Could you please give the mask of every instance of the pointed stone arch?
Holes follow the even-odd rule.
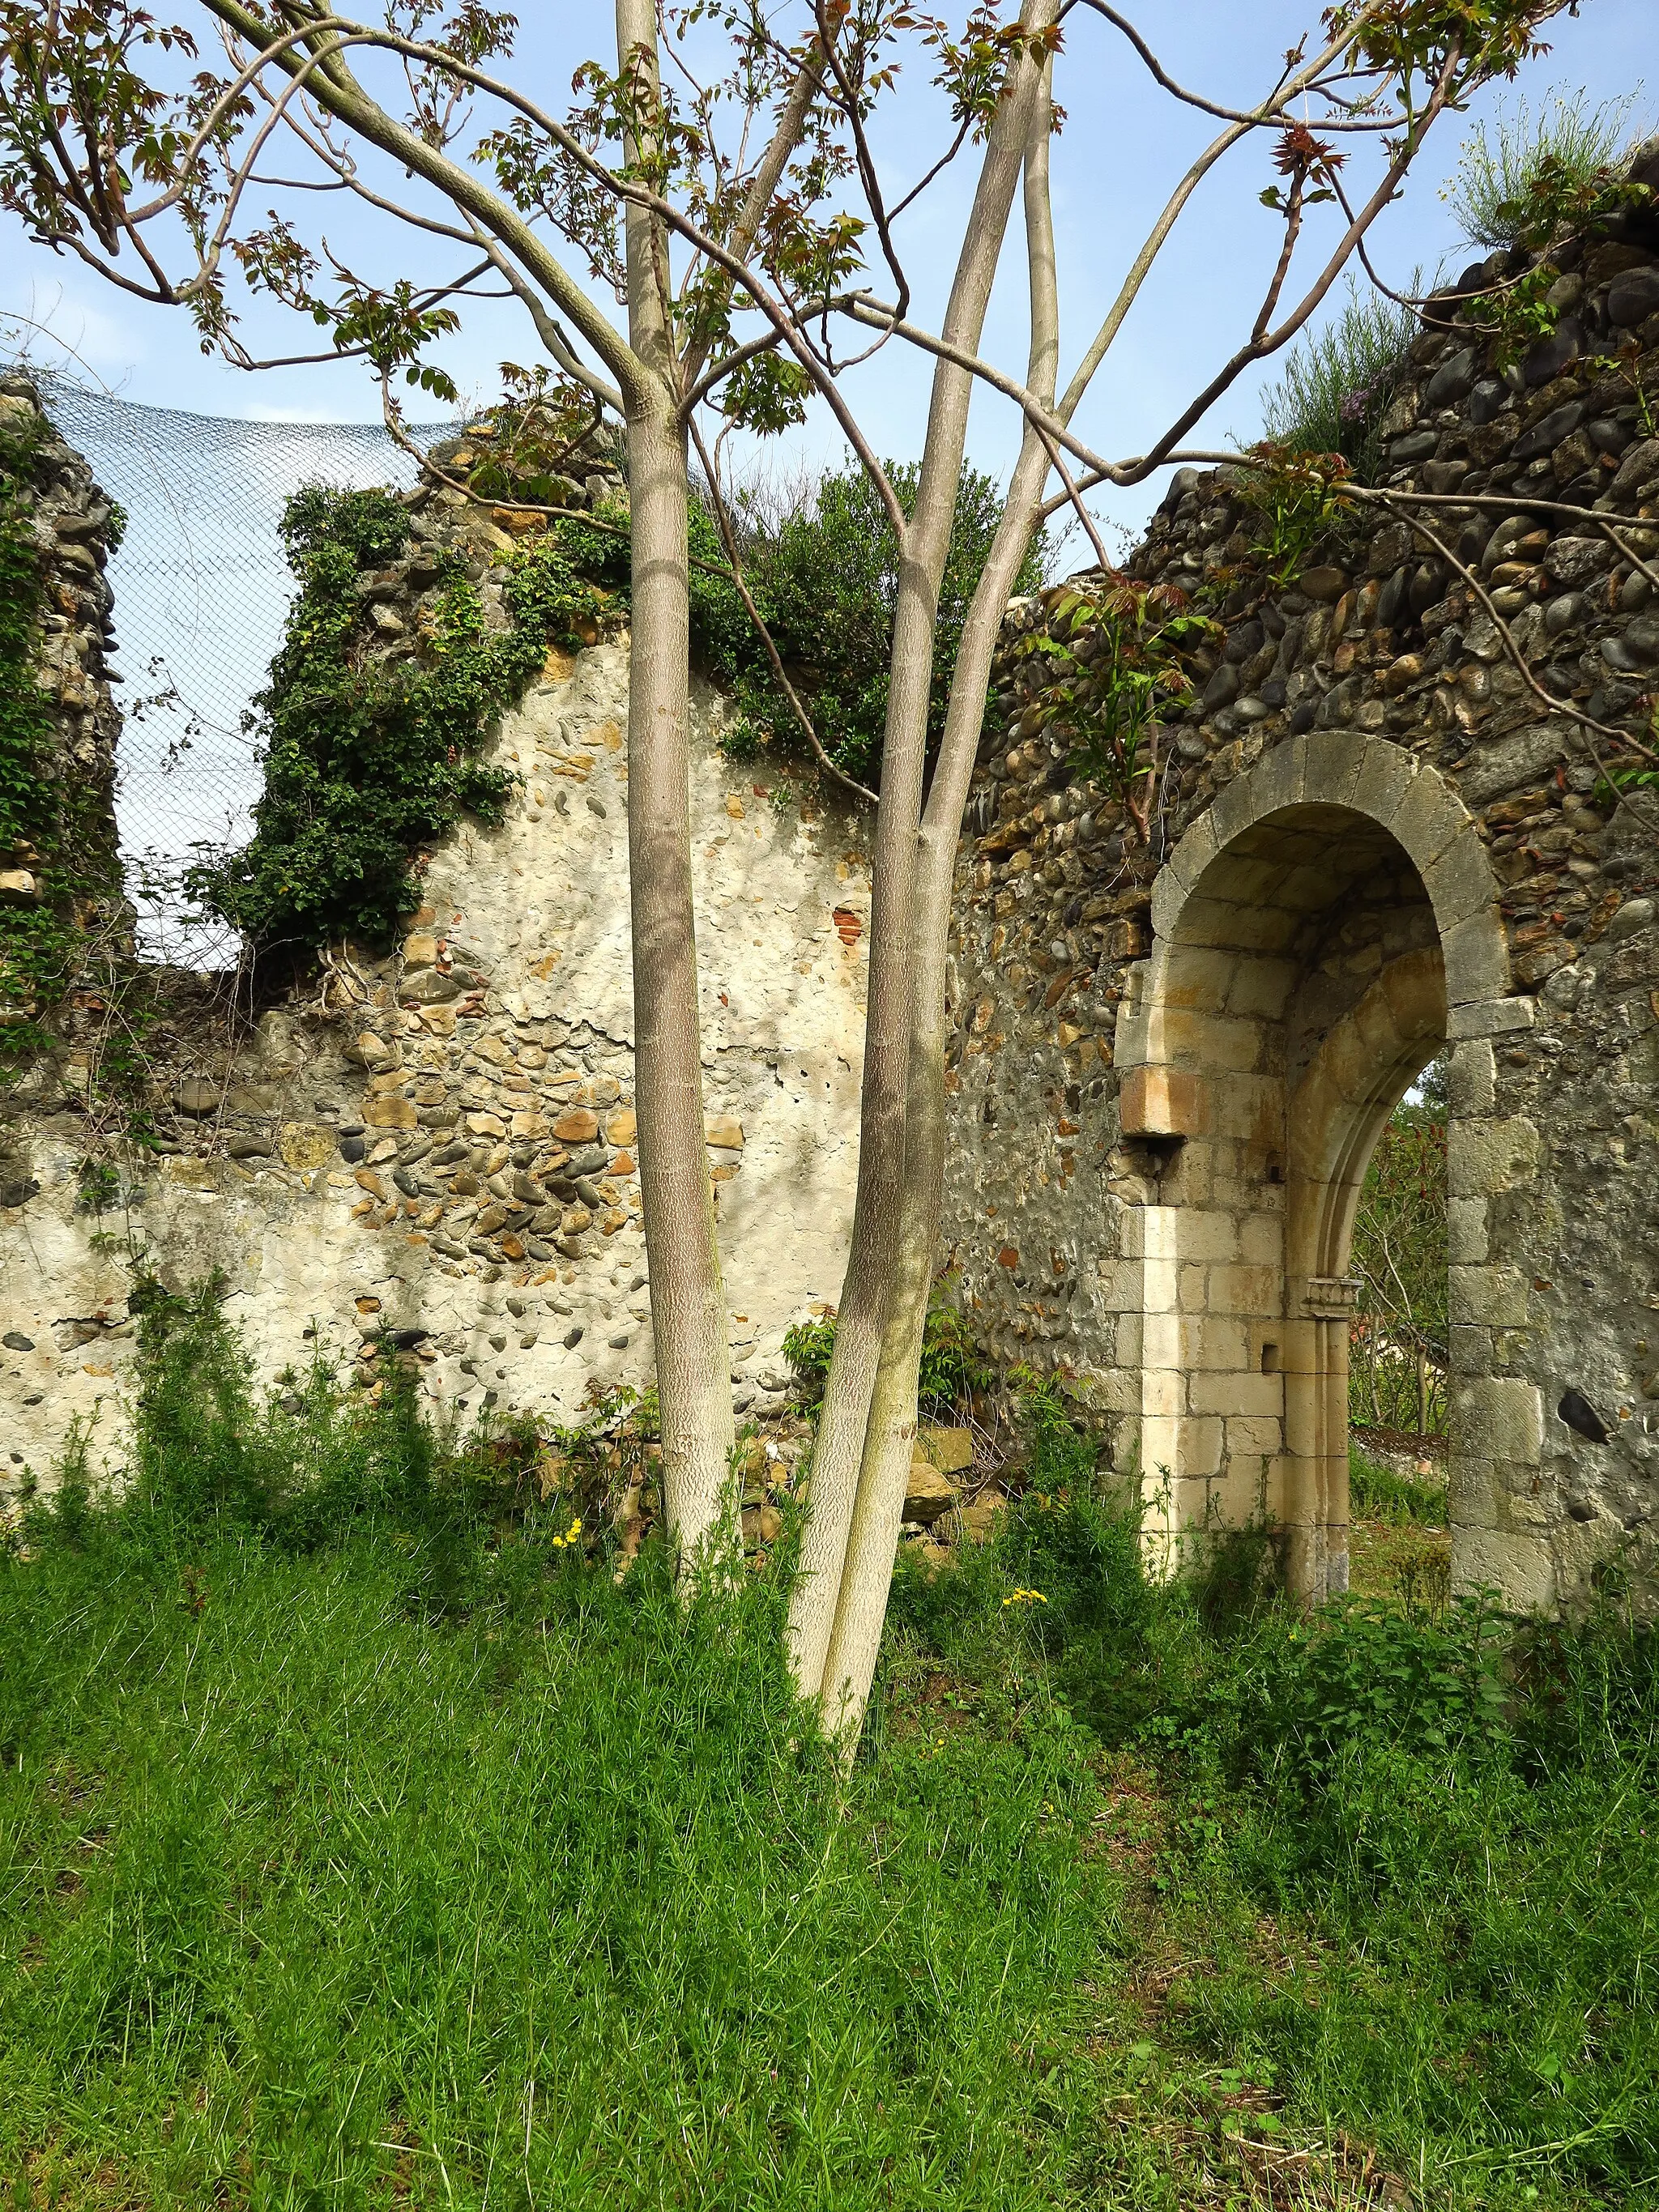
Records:
[[[1116,1035],[1123,1141],[1141,1154],[1145,1200],[1127,1225],[1141,1279],[1139,1460],[1154,1548],[1170,1564],[1194,1530],[1256,1524],[1274,1533],[1291,1587],[1311,1599],[1346,1588],[1347,1575],[1347,1341],[1355,1289],[1347,1271],[1358,1193],[1378,1134],[1401,1094],[1442,1045],[1531,1025],[1532,1001],[1514,999],[1497,884],[1475,823],[1449,782],[1413,753],[1382,738],[1327,731],[1286,740],[1228,787],[1183,836],[1154,884],[1151,957],[1135,970]],[[1457,1430],[1474,1401],[1459,1382],[1453,1331],[1454,1570],[1493,1574],[1478,1534],[1493,1524],[1479,1493],[1495,1472]],[[1480,1107],[1465,1084],[1455,1095],[1454,1160],[1490,1154],[1456,1126]]]

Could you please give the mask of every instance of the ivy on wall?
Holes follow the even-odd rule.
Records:
[[[465,811],[498,824],[514,779],[475,757],[494,724],[543,667],[550,644],[573,647],[590,638],[612,598],[591,578],[592,531],[563,525],[507,555],[502,594],[511,626],[498,633],[486,628],[484,600],[455,551],[431,549],[436,583],[423,608],[420,660],[387,663],[362,651],[374,627],[358,580],[398,559],[410,538],[410,516],[395,494],[381,489],[340,491],[313,484],[296,493],[285,511],[283,531],[299,586],[266,689],[254,701],[254,723],[265,740],[265,781],[249,845],[190,872],[191,893],[250,936],[264,954],[295,956],[347,936],[384,945],[420,902],[411,859],[453,829]]]
[[[46,1040],[41,1020],[69,989],[76,973],[80,938],[73,920],[75,899],[111,888],[108,868],[100,873],[96,856],[106,840],[76,832],[82,795],[63,778],[51,696],[36,680],[47,578],[33,530],[33,475],[45,433],[40,418],[31,412],[26,419],[0,421],[0,866],[33,875],[42,896],[0,899],[0,1006],[9,1017],[0,1027],[0,1084],[30,1060]]]
[[[190,893],[251,939],[264,957],[295,960],[343,937],[385,945],[421,902],[412,861],[469,813],[491,825],[500,823],[514,778],[477,757],[490,731],[543,667],[550,644],[574,649],[626,605],[629,557],[625,503],[595,507],[593,522],[562,519],[502,556],[506,630],[488,628],[483,598],[456,551],[423,546],[437,580],[422,597],[418,658],[389,660],[373,653],[374,617],[360,581],[399,560],[412,537],[410,514],[394,493],[307,486],[288,503],[282,530],[299,586],[266,689],[255,698],[250,724],[264,739],[264,785],[250,844],[188,871]],[[891,531],[860,473],[826,477],[811,500],[770,522],[750,517],[742,550],[751,588],[836,764],[860,780],[878,775],[898,562]],[[708,508],[694,499],[690,519],[692,640],[700,662],[738,705],[724,743],[733,757],[801,761],[803,740],[726,567],[722,541]],[[993,481],[968,471],[961,489],[941,599],[932,726],[938,735],[962,623],[994,534],[1000,503]],[[505,441],[490,447],[490,490],[526,490]],[[914,496],[915,470],[893,471],[902,500]],[[1034,551],[1021,583],[1035,585],[1039,556]]]

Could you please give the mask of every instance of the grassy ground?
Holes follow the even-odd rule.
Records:
[[[1652,2007],[1659,1682],[1653,1644],[1607,1609],[1573,1634],[1363,1603],[1300,1622],[1270,1601],[1261,1547],[1235,1544],[1179,1590],[1143,1583],[1133,1529],[1093,1498],[1088,1449],[1051,1404],[1030,1408],[1033,1486],[992,1543],[945,1573],[900,1572],[878,1703],[858,1765],[843,1784],[792,1703],[777,1654],[782,1563],[746,1577],[735,1597],[680,1606],[648,1544],[620,1585],[562,1498],[539,1504],[514,1445],[447,1451],[395,1401],[354,1414],[314,1382],[296,1414],[255,1407],[212,1320],[159,1308],[149,1322],[152,1378],[133,1494],[118,1512],[69,1499],[0,1573],[0,2204],[118,2206],[859,2207],[1629,2206],[1659,2203],[1659,2019]]]
[[[1443,1615],[1450,1594],[1450,1538],[1448,1522],[1448,1491],[1443,1472],[1415,1480],[1369,1456],[1362,1446],[1351,1447],[1351,1565],[1353,1589],[1360,1595],[1401,1607],[1409,1614]]]

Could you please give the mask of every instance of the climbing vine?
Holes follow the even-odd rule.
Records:
[[[43,896],[0,901],[0,1085],[46,1042],[40,1019],[67,990],[76,970],[78,936],[73,923],[73,900],[108,886],[94,873],[94,839],[76,836],[76,795],[58,773],[56,726],[49,696],[36,680],[46,579],[32,527],[32,474],[43,434],[39,418],[32,415],[22,423],[0,422],[0,866],[28,873],[40,884]]]
[[[1046,665],[1039,698],[1043,724],[1066,744],[1073,769],[1123,807],[1140,842],[1148,841],[1158,770],[1157,738],[1163,717],[1187,706],[1195,694],[1185,657],[1222,636],[1221,624],[1193,610],[1186,593],[1175,586],[1147,586],[1121,574],[1109,574],[1098,585],[1071,584],[1053,597],[1047,625],[1026,632],[1012,649],[1016,659],[1038,656]]]
[[[250,723],[264,740],[265,780],[249,845],[191,871],[188,887],[207,907],[246,933],[263,955],[295,957],[341,937],[385,944],[419,903],[414,857],[454,828],[464,811],[499,824],[514,777],[475,757],[492,726],[544,665],[549,645],[571,647],[592,640],[612,597],[592,580],[581,525],[560,525],[507,556],[502,596],[511,624],[503,633],[487,629],[483,598],[455,552],[431,550],[434,581],[420,606],[416,660],[388,662],[365,652],[374,623],[359,579],[398,558],[410,538],[410,516],[395,495],[381,489],[339,491],[313,484],[289,501],[282,527],[299,586],[266,689],[256,697]]]

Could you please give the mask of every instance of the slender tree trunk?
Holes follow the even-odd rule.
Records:
[[[689,484],[685,435],[676,410],[677,369],[666,295],[666,240],[650,215],[630,206],[625,223],[630,342],[652,374],[652,386],[630,401],[627,424],[633,601],[629,720],[629,837],[639,1162],[660,1409],[664,1511],[683,1564],[735,1518],[735,1502],[727,1502],[733,1435],[727,1325],[705,1139],[689,805]],[[653,0],[616,0],[619,68],[635,55],[654,71],[656,25]]]
[[[803,1695],[823,1693],[830,1725],[841,1703],[824,1671],[838,1615],[849,1539],[873,1421],[889,1440],[878,1455],[891,1464],[902,1452],[896,1424],[914,1423],[914,1373],[908,1413],[898,1408],[906,1353],[889,1331],[902,1253],[905,1195],[909,1172],[906,1130],[915,1013],[915,884],[937,606],[959,483],[972,382],[968,374],[942,361],[936,370],[916,501],[902,542],[874,864],[858,1198],[832,1359],[813,1456],[810,1516],[789,1621],[791,1662]],[[991,126],[976,195],[943,328],[950,343],[976,351],[1043,69],[1024,62]],[[1055,0],[1027,0],[1021,18],[1029,30],[1052,21]],[[877,1395],[887,1410],[875,1422]]]
[[[1031,540],[1050,460],[1043,443],[1027,433],[995,538],[969,611],[953,674],[945,729],[918,839],[912,910],[912,993],[906,1105],[905,1184],[897,1229],[893,1285],[821,1690],[826,1723],[850,1750],[862,1721],[878,1656],[915,1429],[917,1382],[941,1218],[946,1136],[945,1061],[947,1021],[945,991],[957,848],[983,720],[984,706],[1002,615]],[[1052,400],[1058,366],[1057,299],[1048,183],[1049,75],[1045,69],[1041,93],[1028,118],[1025,158],[1025,216],[1031,298],[1031,337],[1027,385],[1041,399]]]
[[[902,1186],[895,1235],[891,1286],[823,1678],[823,1708],[826,1727],[852,1746],[862,1719],[878,1654],[916,1430],[918,1377],[937,1244],[945,1143],[943,981],[947,933],[927,926],[939,902],[926,851],[914,902],[915,922]],[[947,928],[955,838],[952,835],[945,855]]]

